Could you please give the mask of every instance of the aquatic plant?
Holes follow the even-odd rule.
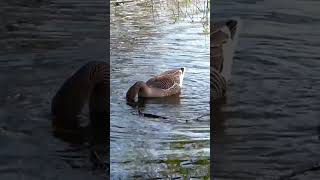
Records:
[[[130,6],[130,3],[138,5],[142,8],[146,8],[151,12],[150,16],[153,18],[155,23],[158,23],[159,19],[163,16],[168,16],[172,19],[172,23],[176,23],[180,21],[188,21],[192,23],[201,23],[203,27],[203,31],[206,35],[210,33],[210,0],[135,0],[127,1],[111,1],[111,3],[114,7],[124,5]]]

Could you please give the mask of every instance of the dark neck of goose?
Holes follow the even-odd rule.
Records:
[[[53,125],[58,128],[69,129],[76,129],[80,126],[78,121],[78,117],[82,110],[84,105],[89,101],[90,121],[90,126],[97,128],[106,128],[109,121],[104,119],[109,115],[108,101],[109,95],[109,83],[108,79],[109,73],[109,65],[105,62],[89,62],[83,66],[74,74],[68,79],[64,83],[53,98],[52,100],[51,109],[53,116],[54,116]]]
[[[135,98],[138,96],[139,92],[144,90],[146,87],[147,89],[147,87],[146,83],[142,81],[140,81],[136,82],[133,86],[131,86],[127,92],[126,97],[127,102],[129,103],[133,103],[135,102]]]

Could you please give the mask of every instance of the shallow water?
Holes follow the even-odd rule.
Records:
[[[170,9],[173,1],[154,1],[153,6],[150,2],[146,3],[126,3],[119,6],[111,5],[111,127],[111,178],[174,178],[185,177],[204,178],[209,176],[209,140],[210,136],[209,107],[209,48],[210,38],[206,34],[199,18],[203,16],[199,12],[192,15],[194,22],[188,17],[178,19],[174,18]],[[187,67],[181,95],[177,97],[149,100],[139,107],[142,112],[167,117],[168,119],[149,118],[138,115],[138,109],[126,104],[125,95],[129,87],[139,80],[146,81],[151,77],[164,71],[181,67]],[[191,3],[188,8],[191,13],[193,7]]]
[[[318,8],[320,4],[318,1],[250,1],[235,0],[237,1],[215,1],[214,11],[214,21],[235,17],[240,17],[243,23],[234,61],[232,81],[228,93],[227,103],[223,106],[221,111],[214,116],[218,117],[214,120],[215,132],[212,138],[214,155],[213,159],[214,167],[213,175],[219,179],[290,179],[319,179],[320,170],[302,172],[320,162],[319,118],[320,74],[320,48],[319,44],[320,36],[319,30],[320,22]]]
[[[105,171],[101,168],[96,167],[90,156],[90,150],[86,142],[79,137],[72,138],[73,143],[54,137],[53,130],[51,126],[50,107],[51,99],[63,81],[78,69],[82,65],[91,60],[106,61],[106,36],[105,27],[106,1],[69,1],[51,0],[49,1],[1,1],[1,30],[0,71],[0,140],[1,144],[0,157],[0,179],[93,179],[105,177]]]

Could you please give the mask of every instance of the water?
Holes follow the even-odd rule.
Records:
[[[50,1],[1,1],[0,5],[1,9],[1,37],[0,42],[1,46],[0,55],[0,138],[1,146],[0,155],[1,159],[0,166],[0,179],[79,179],[100,179],[106,176],[104,169],[96,167],[90,156],[90,150],[86,141],[82,141],[80,137],[72,138],[70,142],[55,137],[51,125],[50,109],[51,99],[63,81],[78,69],[82,65],[91,60],[105,61],[106,57],[106,36],[105,27],[106,1],[88,1],[52,0]],[[85,118],[88,113],[84,113]]]
[[[214,144],[214,175],[223,179],[275,179],[297,173],[296,179],[318,179],[319,171],[309,171],[303,174],[298,173],[320,161],[319,150],[319,101],[315,101],[319,94],[319,14],[317,1],[251,1],[214,1],[214,20],[222,19],[238,16],[242,18],[243,24],[234,63],[232,83],[228,93],[228,100],[214,122],[218,127],[212,140]],[[112,168],[114,177],[142,176],[142,175],[167,177],[172,176],[208,176],[209,158],[209,128],[208,115],[199,120],[193,122],[193,118],[209,114],[208,97],[209,80],[208,57],[209,37],[203,35],[202,24],[179,20],[174,24],[175,18],[166,14],[153,17],[150,8],[141,8],[142,4],[131,4],[118,7],[118,21],[112,22],[114,28],[112,47],[112,91]],[[2,146],[0,153],[1,160],[0,167],[0,179],[95,179],[104,177],[104,170],[97,168],[91,160],[87,143],[75,138],[73,143],[59,139],[52,132],[50,112],[51,98],[65,79],[86,62],[105,59],[105,15],[106,7],[105,2],[80,0],[76,1],[50,0],[52,1],[1,1],[1,12],[2,16],[0,62],[0,139]],[[183,92],[180,99],[170,99],[165,102],[153,101],[146,103],[144,112],[171,117],[167,120],[154,119],[138,117],[136,110],[125,104],[124,97],[126,90],[137,80],[145,80],[155,74],[171,68],[185,66],[187,70]],[[127,18],[120,15],[129,14]],[[136,28],[143,27],[143,31]]]
[[[227,102],[217,114],[214,121],[215,127],[214,137],[212,137],[214,158],[213,156],[214,169],[213,174],[218,179],[279,179],[283,178],[310,179],[319,179],[319,169],[314,171],[305,171],[320,161],[319,121],[320,69],[320,48],[319,44],[320,36],[319,30],[320,22],[318,8],[320,4],[318,1],[306,1],[300,0],[286,1],[245,1],[237,0],[235,1],[214,1],[214,21],[235,17],[241,17],[243,25],[234,61],[232,82],[229,89]]]
[[[118,6],[111,6],[111,114],[111,158],[111,178],[117,179],[138,178],[177,178],[181,177],[188,178],[208,178],[210,159],[209,141],[210,137],[209,104],[209,49],[210,37],[206,34],[202,19],[204,13],[194,11],[196,7],[190,3],[187,8],[191,17],[176,19],[172,12],[178,10],[173,1],[154,1],[154,5],[147,1],[140,2],[134,1]],[[146,81],[151,77],[164,71],[180,67],[186,67],[184,83],[180,97],[172,97],[164,99],[157,99],[148,101],[140,108],[143,112],[167,117],[168,119],[147,118],[138,115],[138,110],[126,104],[125,95],[130,86],[139,80]],[[198,6],[202,8],[203,4],[199,2]],[[180,4],[183,11],[186,7]]]

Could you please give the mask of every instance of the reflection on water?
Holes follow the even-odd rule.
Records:
[[[320,94],[319,79],[320,65],[319,59],[320,21],[318,8],[320,4],[316,1],[295,0],[291,1],[237,1],[215,1],[214,12],[214,21],[235,17],[241,17],[243,25],[239,39],[239,44],[235,56],[233,68],[232,84],[229,88],[227,101],[215,115],[214,124],[215,130],[213,139],[214,163],[214,176],[224,179],[287,179],[292,178],[303,179],[319,179],[319,166],[312,171],[312,167],[320,162],[319,132],[317,128],[319,124],[319,110],[320,106],[318,98]]]
[[[190,1],[150,1],[135,1],[121,4],[112,3],[111,12],[111,114],[111,178],[172,178],[184,177],[207,178],[209,174],[209,135],[210,129],[209,120],[209,38],[206,34],[206,17],[207,9],[200,11],[194,9],[206,7],[206,1],[194,3]],[[138,106],[132,107],[126,104],[125,95],[130,86],[140,80],[145,81],[151,77],[167,70],[179,67],[186,67],[186,73],[181,95],[162,99],[148,99],[140,100]],[[142,116],[140,112],[165,118],[153,118],[149,116]]]
[[[100,179],[105,177],[105,171],[97,164],[95,156],[91,151],[92,147],[88,145],[87,137],[82,138],[76,134],[68,139],[56,138],[51,125],[50,107],[51,99],[63,81],[88,61],[97,60],[104,61],[106,57],[106,37],[105,27],[106,1],[87,0],[76,1],[64,0],[35,1],[5,0],[0,2],[1,21],[0,58],[0,140],[1,144],[0,157],[0,179],[41,179]],[[89,116],[85,112],[82,117],[85,123]],[[93,147],[98,150],[105,147]]]

